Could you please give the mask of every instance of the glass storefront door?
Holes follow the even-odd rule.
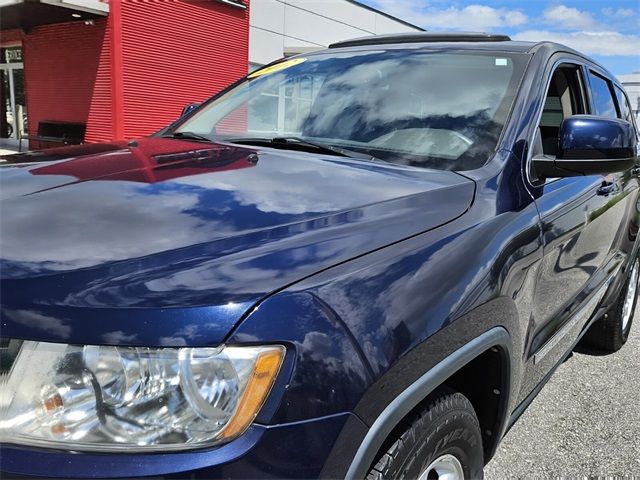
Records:
[[[0,102],[4,108],[0,118],[0,139],[6,139],[2,143],[16,143],[20,135],[26,133],[27,127],[27,116],[24,83],[24,72],[22,60],[22,49],[18,46],[0,48]]]

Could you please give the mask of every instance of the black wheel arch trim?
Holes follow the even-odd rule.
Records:
[[[456,372],[483,353],[493,347],[499,347],[506,362],[503,371],[503,386],[504,398],[500,401],[499,424],[495,432],[499,439],[506,429],[509,416],[509,394],[511,387],[511,338],[507,330],[503,327],[494,327],[470,341],[446,357],[404,390],[384,409],[373,423],[364,437],[355,455],[345,476],[346,479],[358,479],[365,478],[370,466],[383,443],[400,421]],[[490,456],[498,445],[495,440]]]

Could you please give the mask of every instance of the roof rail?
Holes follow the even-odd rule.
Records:
[[[501,34],[493,34],[478,32],[411,32],[413,33],[389,34],[363,37],[337,42],[330,44],[328,48],[336,48],[356,46],[375,45],[403,43],[447,42],[491,42],[510,41],[511,37]]]

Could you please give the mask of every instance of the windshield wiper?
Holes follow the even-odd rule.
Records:
[[[321,153],[346,157],[370,160],[378,160],[370,155],[314,141],[307,140],[306,138],[293,136],[277,136],[279,137],[265,138],[258,137],[254,138],[246,137],[226,139],[222,140],[230,143],[268,145],[272,145],[285,146],[289,145],[294,147],[303,147],[310,148]]]
[[[213,140],[207,137],[197,133],[193,132],[183,131],[185,132],[175,132],[171,134],[167,135],[162,135],[162,138],[170,138],[183,139],[198,140],[210,142],[213,142]]]

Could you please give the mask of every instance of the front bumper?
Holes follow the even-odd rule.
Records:
[[[342,448],[333,448],[339,438],[352,437],[356,447],[364,426],[357,417],[348,412],[310,420],[273,426],[253,425],[239,438],[225,445],[205,450],[165,453],[85,453],[31,448],[6,444],[2,446],[0,454],[0,478],[44,477],[55,478],[127,478],[140,477],[206,479],[226,478],[319,478],[328,462],[348,463]],[[335,472],[333,465],[330,471]]]

